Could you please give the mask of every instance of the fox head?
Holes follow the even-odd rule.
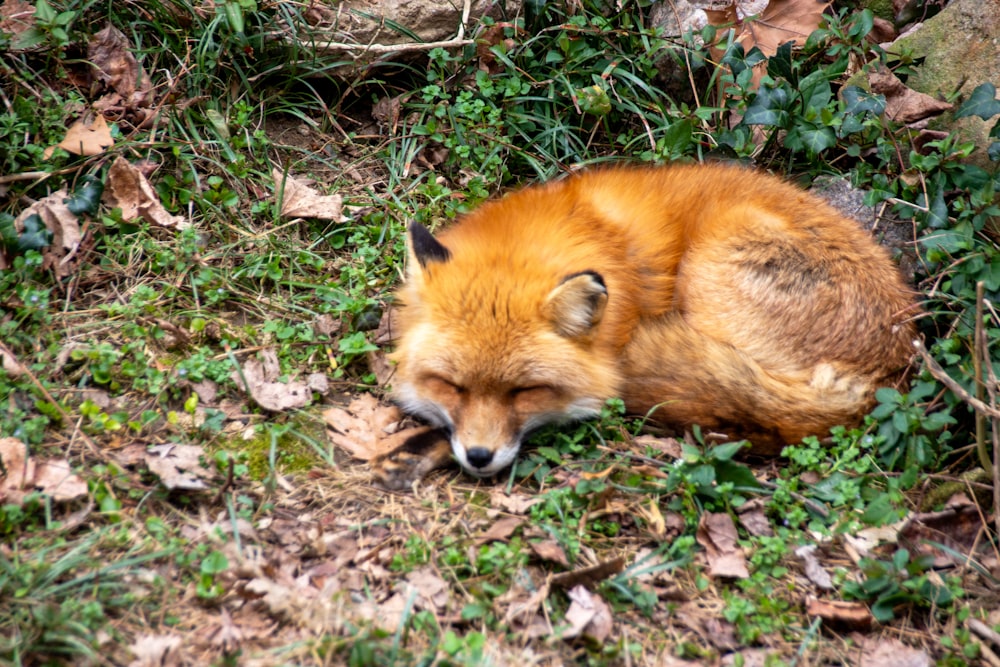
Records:
[[[395,400],[406,410],[450,431],[453,453],[464,469],[477,476],[491,476],[513,463],[525,434],[548,423],[587,418],[598,414],[605,400],[617,392],[616,360],[595,353],[595,343],[608,300],[608,290],[601,275],[591,270],[567,271],[557,264],[549,265],[530,254],[525,257],[475,237],[447,237],[442,244],[419,224],[412,224],[409,237],[409,262],[405,283],[401,291],[400,336],[394,358],[399,363],[393,383]]]

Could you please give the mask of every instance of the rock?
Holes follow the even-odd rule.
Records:
[[[810,191],[824,199],[842,214],[857,221],[863,229],[870,232],[880,244],[887,248],[894,259],[898,263],[901,274],[910,285],[914,284],[918,261],[913,240],[914,233],[911,221],[902,221],[892,216],[889,207],[883,207],[881,211],[864,203],[865,191],[854,188],[846,177],[822,176],[815,179]]]
[[[905,54],[914,59],[924,59],[906,81],[908,87],[939,99],[946,99],[956,91],[960,92],[959,103],[967,98],[980,83],[1000,81],[1000,0],[955,0],[938,14],[924,22],[921,28],[898,39],[887,48],[891,64],[894,55]],[[977,147],[967,161],[987,169],[992,165],[985,151],[991,142],[987,135],[997,118],[984,121],[975,116],[954,120],[952,112],[946,112],[930,121],[928,127],[932,130],[956,130],[963,141],[972,141]]]
[[[335,43],[328,51],[343,51],[356,60],[367,61],[403,52],[405,49],[387,51],[381,47],[444,41],[459,37],[470,37],[467,33],[482,17],[489,16],[499,20],[521,12],[521,0],[470,0],[468,17],[463,17],[463,3],[434,0],[344,0],[314,7],[308,16],[316,29],[326,35],[316,34],[316,41],[322,48],[324,40]],[[342,49],[336,45],[358,44],[359,49]],[[364,53],[366,44],[376,47]],[[401,26],[403,30],[393,29],[393,25]]]

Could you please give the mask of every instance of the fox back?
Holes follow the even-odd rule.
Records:
[[[514,460],[523,436],[544,423],[593,417],[609,397],[622,397],[628,410],[680,428],[694,425],[748,437],[761,452],[859,419],[872,406],[874,389],[893,378],[909,362],[912,334],[913,297],[886,254],[858,225],[815,197],[777,178],[731,165],[680,165],[661,168],[619,168],[595,170],[519,191],[483,205],[436,238],[411,224],[407,278],[398,295],[402,304],[394,394],[404,408],[450,430],[452,450],[464,468],[477,475],[493,475]]]

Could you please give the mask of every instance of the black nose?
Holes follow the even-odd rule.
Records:
[[[466,457],[469,465],[475,468],[483,468],[490,464],[493,458],[493,452],[483,447],[473,447],[466,451]]]

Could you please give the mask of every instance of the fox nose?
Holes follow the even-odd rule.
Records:
[[[477,468],[483,468],[489,465],[493,458],[493,452],[483,447],[474,447],[467,450],[466,454],[466,458],[470,466]]]

